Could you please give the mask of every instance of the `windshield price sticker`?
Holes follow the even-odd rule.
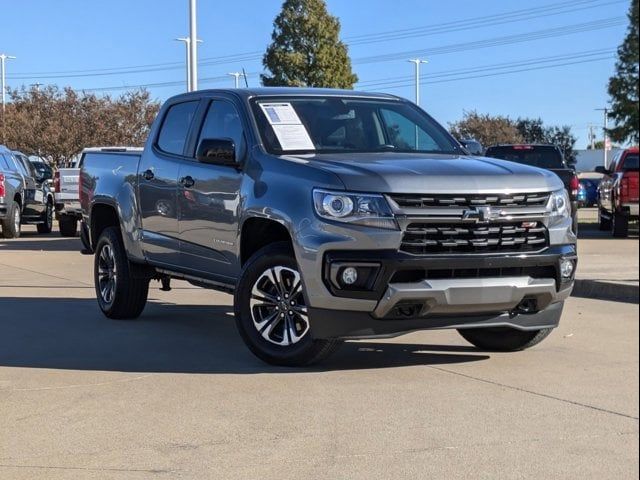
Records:
[[[273,129],[276,136],[283,150],[293,151],[298,150],[315,150],[315,146],[312,141],[305,127],[302,123],[293,106],[289,103],[261,103],[260,106]]]

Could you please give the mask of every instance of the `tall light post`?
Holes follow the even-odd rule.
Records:
[[[186,81],[187,91],[191,91],[191,76],[190,47],[190,43],[191,39],[188,37],[181,37],[174,40],[184,42],[186,49],[185,47],[186,57]],[[199,39],[197,42],[202,44],[202,40]]]
[[[14,59],[17,57],[8,55],[4,54],[0,54],[0,73],[1,81],[2,97],[1,95],[2,101],[2,110],[4,113],[5,109],[6,84],[5,71],[5,64],[7,59]]]
[[[414,63],[415,67],[415,101],[416,105],[420,106],[420,64],[427,64],[429,60],[425,60],[417,58],[408,60],[409,62]]]
[[[607,107],[596,109],[596,111],[602,111],[604,115],[604,124],[603,143],[603,147],[604,152],[603,159],[604,164],[603,165],[606,169],[608,166],[608,147],[610,147],[608,136],[608,114],[609,110]]]
[[[189,51],[189,64],[190,76],[189,91],[196,91],[198,88],[197,55],[197,9],[196,0],[189,0],[189,24],[190,30],[188,47]]]
[[[240,72],[230,72],[232,73],[228,73],[228,75],[234,77],[234,84],[236,89],[239,88],[239,79],[244,76],[244,73]]]

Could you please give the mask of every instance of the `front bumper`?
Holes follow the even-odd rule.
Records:
[[[314,327],[314,335],[320,338],[335,337],[387,336],[417,329],[442,328],[472,328],[480,326],[506,326],[523,329],[553,328],[557,325],[561,310],[560,303],[570,295],[574,278],[563,278],[560,273],[560,265],[563,260],[571,260],[576,268],[577,259],[575,245],[552,246],[539,253],[516,255],[498,255],[418,256],[392,251],[365,252],[351,251],[326,253],[323,276],[325,285],[336,301],[335,310],[330,307],[311,308],[310,313]],[[354,264],[369,277],[354,287],[341,286],[339,280],[342,270]],[[341,301],[358,300],[369,307],[346,313],[339,312]]]

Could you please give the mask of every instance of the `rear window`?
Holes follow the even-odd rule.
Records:
[[[639,155],[637,154],[628,154],[625,158],[623,166],[623,170],[628,171],[639,170]]]
[[[560,153],[556,148],[544,146],[500,146],[498,147],[491,147],[487,149],[486,156],[496,158],[546,169],[561,169],[566,168]]]

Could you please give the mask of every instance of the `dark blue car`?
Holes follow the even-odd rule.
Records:
[[[598,201],[598,187],[600,179],[584,178],[579,180],[581,186],[579,191],[578,200],[580,207],[589,207],[596,206]]]

